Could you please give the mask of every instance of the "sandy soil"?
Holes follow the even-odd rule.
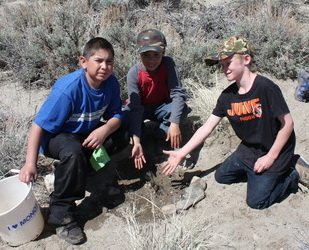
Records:
[[[301,185],[298,193],[292,194],[284,200],[262,211],[250,209],[245,203],[246,183],[236,184],[228,186],[218,184],[214,179],[213,168],[228,156],[238,144],[238,138],[215,135],[194,155],[198,159],[195,168],[186,170],[191,174],[201,176],[207,183],[206,198],[182,214],[183,223],[204,225],[204,235],[207,240],[206,249],[303,249],[308,248],[308,236],[309,218],[306,211],[309,205],[308,189]],[[181,199],[182,190],[172,186],[175,180],[182,180],[184,172],[183,167],[169,178],[160,174],[160,169],[156,169],[156,165],[163,159],[153,158],[146,168],[157,173],[152,182],[144,172],[136,172],[130,160],[124,157],[125,153],[115,159],[111,171],[117,166],[121,194],[112,197],[102,196],[102,188],[99,184],[106,175],[106,172],[90,178],[88,189],[91,195],[78,205],[78,214],[79,222],[83,225],[88,239],[86,243],[80,246],[70,246],[65,242],[58,239],[53,230],[46,224],[44,231],[37,240],[13,249],[128,249],[129,237],[124,211],[135,206],[138,212],[137,221],[142,224],[152,219],[153,206],[146,199],[151,200],[160,208]],[[309,159],[309,134],[305,131],[309,131],[309,104],[294,100],[294,92],[297,82],[289,81],[280,81],[272,79],[279,85],[283,92],[295,121],[295,129],[297,137],[297,143],[296,152]],[[21,113],[32,112],[44,99],[48,92],[43,92],[39,95],[32,92],[20,92],[10,84],[2,84],[1,93],[9,96],[15,100],[27,99],[27,105],[18,106]],[[46,216],[48,204],[48,193],[42,189],[42,176],[34,191],[42,209],[43,215]],[[9,249],[12,248],[0,241],[0,249]],[[49,163],[50,159],[45,159],[42,164]],[[42,174],[46,174],[46,170],[41,170]],[[190,122],[185,126],[191,126]],[[47,171],[52,169],[47,167]]]

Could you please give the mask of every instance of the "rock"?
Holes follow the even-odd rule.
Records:
[[[207,184],[205,180],[199,177],[195,176],[194,176],[191,181],[190,186],[194,187],[198,187],[204,190],[206,190],[207,186]]]
[[[200,201],[206,197],[206,195],[203,188],[191,186],[185,189],[185,191],[186,193],[183,200],[178,201],[176,204],[176,211],[183,210],[185,210],[193,206]]]
[[[44,183],[46,188],[49,193],[52,193],[54,189],[54,182],[55,176],[54,178],[54,173],[51,173],[47,175],[44,178]]]
[[[174,214],[176,212],[176,208],[175,204],[170,204],[163,206],[161,209],[164,214]]]

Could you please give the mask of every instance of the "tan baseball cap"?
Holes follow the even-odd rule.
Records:
[[[227,39],[223,41],[223,43],[217,48],[217,52],[210,55],[205,58],[205,62],[207,66],[211,66],[215,65],[221,60],[223,60],[234,54],[248,54],[252,56],[254,56],[255,52],[253,47],[248,41],[246,38],[239,36],[235,36]]]

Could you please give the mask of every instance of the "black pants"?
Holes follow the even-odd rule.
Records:
[[[54,190],[50,196],[50,216],[48,222],[54,224],[62,225],[74,221],[75,201],[84,198],[85,192],[87,174],[93,170],[89,160],[93,150],[90,150],[82,146],[82,143],[87,136],[85,135],[66,133],[61,133],[50,140],[46,147],[46,156],[60,160],[55,166],[55,173]],[[125,135],[124,131],[117,130],[107,138],[103,145],[110,156],[124,149],[129,144],[129,138]]]

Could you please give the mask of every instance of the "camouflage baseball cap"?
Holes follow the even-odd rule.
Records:
[[[246,38],[239,36],[235,36],[227,39],[223,41],[223,43],[217,48],[217,52],[208,56],[205,58],[205,62],[207,66],[212,66],[216,64],[221,60],[223,60],[234,54],[248,54],[252,56],[254,56],[255,52],[253,47],[252,46],[248,41]]]
[[[137,43],[138,49],[137,53],[139,54],[144,52],[149,51],[163,52],[165,47],[167,46],[166,40],[164,35],[159,31],[154,29],[150,29],[142,31],[138,34],[137,39]]]

